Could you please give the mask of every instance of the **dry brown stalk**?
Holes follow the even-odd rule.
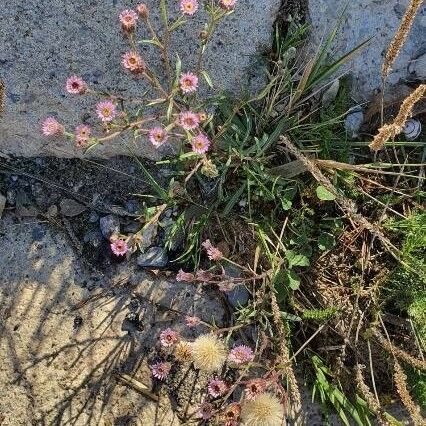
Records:
[[[409,413],[412,420],[413,420],[414,426],[426,426],[426,420],[421,416],[420,409],[414,402],[411,397],[408,390],[407,381],[407,377],[404,372],[399,363],[395,361],[394,372],[394,382],[399,395],[405,407]]]
[[[397,358],[417,369],[426,371],[426,361],[417,359],[411,355],[399,348],[394,345],[379,332],[374,330],[374,335],[379,342],[386,351],[392,354]]]
[[[289,350],[287,344],[287,334],[284,328],[280,309],[273,289],[271,289],[271,305],[274,322],[277,330],[278,346],[279,355],[277,358],[277,364],[285,369],[284,371],[288,379],[290,387],[290,391],[293,415],[297,416],[300,412],[301,408],[301,397],[295,374],[291,364]]]
[[[319,183],[335,196],[335,199],[337,203],[346,214],[355,222],[363,228],[368,230],[381,241],[383,245],[391,254],[397,258],[399,257],[399,251],[383,233],[379,227],[371,223],[364,217],[357,212],[357,208],[355,203],[340,194],[331,183],[329,179],[324,175],[314,161],[308,158],[285,136],[281,136],[280,139],[286,146],[289,152],[293,154],[297,159],[302,161],[306,168]]]
[[[395,35],[388,48],[382,68],[382,78],[385,80],[389,73],[392,66],[407,38],[413,23],[416,15],[419,9],[423,2],[423,0],[411,0],[409,5],[403,17],[399,27]]]
[[[369,146],[372,150],[377,151],[382,149],[384,145],[388,140],[393,139],[402,132],[405,123],[409,117],[411,117],[414,106],[425,96],[426,90],[426,84],[421,84],[418,88],[409,95],[403,102],[396,118],[391,124],[385,124],[380,128],[378,134],[374,138],[372,142]]]
[[[355,368],[356,373],[355,380],[359,391],[366,401],[368,406],[372,412],[376,415],[377,419],[379,425],[384,426],[389,426],[390,424],[386,419],[384,415],[384,411],[376,399],[374,395],[370,390],[368,386],[365,382],[363,374],[361,365],[357,364]]]

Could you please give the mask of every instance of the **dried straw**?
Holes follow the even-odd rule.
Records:
[[[426,92],[426,84],[421,84],[418,88],[411,93],[404,101],[401,106],[397,116],[393,122],[394,123],[383,125],[369,146],[373,151],[377,151],[383,148],[384,144],[389,140],[395,138],[395,136],[401,133],[408,118],[411,117],[414,106],[423,98]]]

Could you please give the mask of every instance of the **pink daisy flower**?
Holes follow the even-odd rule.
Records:
[[[122,25],[122,28],[126,31],[130,32],[134,30],[138,19],[138,15],[135,11],[126,9],[121,12],[119,16],[119,19]]]
[[[183,93],[191,93],[196,91],[198,86],[198,78],[195,74],[191,73],[183,73],[180,79],[180,87]]]
[[[235,7],[237,0],[220,0],[219,4],[220,4],[221,7],[227,10],[231,10]]]
[[[194,327],[199,326],[197,325],[201,324],[201,320],[199,317],[195,316],[186,316],[185,318],[185,322],[187,326],[191,328]]]
[[[166,130],[164,128],[160,127],[155,127],[149,130],[149,139],[152,144],[156,147],[158,148],[159,147],[166,142],[168,138],[168,134]]]
[[[152,374],[156,379],[163,380],[167,378],[170,372],[171,368],[171,363],[167,362],[159,362],[150,366]]]
[[[180,113],[179,118],[179,125],[186,130],[191,130],[196,129],[199,125],[200,122],[198,114],[194,113],[190,111],[186,111],[188,112],[184,112]]]
[[[177,274],[176,277],[176,281],[181,282],[183,281],[188,282],[192,282],[195,278],[194,274],[185,272],[181,269],[180,269]]]
[[[149,11],[147,6],[145,3],[141,3],[136,6],[136,9],[138,13],[141,18],[145,19],[148,17],[149,13]]]
[[[75,75],[69,77],[66,81],[66,89],[68,93],[80,95],[85,93],[87,89],[87,85],[82,78]]]
[[[251,348],[245,345],[240,345],[235,347],[230,351],[230,352],[228,356],[228,361],[238,365],[246,364],[247,363],[253,361],[254,357],[254,354]]]
[[[196,0],[181,0],[180,3],[180,9],[183,14],[191,16],[195,14],[199,7],[198,1]]]
[[[170,347],[177,343],[179,340],[179,333],[175,331],[170,328],[167,328],[161,332],[159,337],[161,345],[164,347]]]
[[[245,389],[245,393],[246,399],[251,400],[255,399],[257,396],[265,391],[267,387],[267,381],[263,379],[259,378],[257,379],[253,379],[247,382]]]
[[[197,416],[198,418],[202,418],[203,420],[207,420],[211,418],[213,414],[213,405],[207,402],[203,402],[199,407],[197,411]]]
[[[128,248],[127,242],[121,239],[117,239],[112,242],[111,242],[110,246],[113,253],[117,256],[123,256],[128,252]]]
[[[48,117],[43,121],[42,126],[42,133],[46,136],[54,136],[61,135],[65,132],[64,126],[59,123],[54,117]]]
[[[208,239],[202,243],[202,247],[207,251],[207,254],[210,260],[217,261],[221,260],[223,257],[223,255],[220,250],[213,246],[209,239]]]
[[[88,141],[91,135],[91,129],[88,125],[80,124],[82,125],[77,126],[75,130],[75,137],[76,145],[80,147],[81,146],[85,145]]]
[[[142,58],[138,53],[134,52],[127,52],[122,56],[122,60],[121,62],[124,68],[132,72],[132,73],[139,74],[145,71],[146,67],[146,65]]]
[[[96,109],[98,117],[104,122],[110,122],[116,117],[117,113],[115,104],[111,101],[102,101],[97,104],[97,105]]]
[[[214,398],[216,398],[225,394],[228,389],[228,387],[226,383],[222,380],[218,379],[211,379],[208,385],[208,393]]]
[[[211,143],[208,137],[203,134],[199,134],[191,140],[192,151],[198,154],[202,154],[206,153],[209,149]]]

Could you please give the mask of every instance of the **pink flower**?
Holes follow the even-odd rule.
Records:
[[[213,246],[208,238],[207,240],[202,243],[202,247],[207,251],[207,254],[210,260],[217,261],[221,260],[223,257],[223,255],[220,250]]]
[[[209,149],[211,143],[207,136],[203,134],[199,134],[191,140],[192,151],[198,154],[202,154],[206,153]]]
[[[141,3],[136,6],[136,9],[138,13],[141,18],[145,19],[148,17],[149,13],[149,11],[147,6],[145,3]]]
[[[163,380],[167,378],[170,372],[171,368],[171,363],[167,362],[159,362],[150,366],[152,374],[156,379]]]
[[[79,147],[84,146],[88,141],[90,137],[91,133],[91,128],[86,125],[82,124],[78,126],[77,126],[75,130],[75,137],[76,145]]]
[[[104,122],[109,122],[113,120],[117,114],[116,108],[115,104],[111,101],[102,101],[97,104],[97,105],[96,109],[98,117]]]
[[[200,269],[196,272],[196,276],[195,277],[197,281],[201,281],[204,282],[209,281],[213,278],[213,274],[211,272]]]
[[[207,402],[203,402],[199,407],[197,411],[197,416],[198,418],[202,418],[203,420],[207,420],[211,418],[213,414],[213,405]]]
[[[127,243],[123,240],[121,239],[117,239],[112,242],[111,242],[110,246],[113,253],[117,256],[124,256],[128,251],[128,247]]]
[[[201,324],[201,320],[199,317],[195,316],[186,316],[185,318],[185,322],[187,326],[191,328],[194,327],[199,326],[197,325]]]
[[[196,0],[181,0],[180,5],[180,9],[183,14],[191,16],[195,14],[199,7],[198,1]]]
[[[138,53],[134,52],[126,52],[122,57],[122,64],[124,68],[132,72],[132,73],[139,74],[145,71],[146,67],[146,65],[142,58]]]
[[[46,136],[54,136],[61,135],[63,134],[65,130],[63,126],[53,117],[48,117],[43,121],[42,126],[42,133]]]
[[[255,399],[257,396],[265,391],[267,387],[267,381],[263,379],[259,378],[257,379],[253,379],[247,382],[245,389],[245,393],[246,399],[251,400]]]
[[[160,127],[155,127],[149,130],[149,139],[152,144],[156,147],[158,148],[159,147],[166,142],[168,138],[168,134],[166,130],[164,128]]]
[[[185,272],[181,269],[178,272],[177,276],[176,274],[176,281],[180,282],[183,281],[188,282],[192,282],[195,278],[194,274]]]
[[[170,328],[167,328],[160,333],[160,342],[163,347],[170,347],[177,343],[179,340],[179,333],[175,331]]]
[[[194,113],[190,111],[186,111],[188,112],[184,112],[180,113],[179,118],[179,125],[186,130],[191,130],[196,129],[199,125],[200,122],[198,114]]]
[[[135,11],[126,9],[121,12],[119,16],[119,19],[122,25],[122,27],[125,31],[132,32],[135,28],[138,17],[137,13]]]
[[[238,365],[240,365],[253,361],[254,357],[254,354],[251,348],[245,345],[241,345],[234,347],[230,352],[228,356],[228,361]]]
[[[222,380],[218,379],[211,379],[208,385],[208,393],[214,398],[216,398],[225,394],[228,389],[228,387],[226,383]]]
[[[219,2],[221,7],[227,10],[231,10],[235,7],[237,0],[220,0],[220,2]]]
[[[196,91],[198,86],[198,78],[195,74],[191,73],[183,73],[180,79],[180,87],[183,93],[191,93]]]
[[[225,422],[224,426],[237,426],[238,422],[241,412],[241,407],[239,403],[234,402],[230,404],[225,408],[224,413],[224,418]]]
[[[66,89],[68,93],[80,95],[85,93],[87,89],[87,85],[82,78],[74,75],[68,78],[66,82]]]

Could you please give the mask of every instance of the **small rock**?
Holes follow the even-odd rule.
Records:
[[[227,297],[230,304],[235,308],[241,306],[245,306],[250,298],[250,294],[244,285],[239,285],[230,291],[225,293]]]
[[[83,205],[79,203],[72,199],[71,199],[66,198],[61,200],[60,204],[61,214],[68,217],[73,217],[77,216],[86,210],[86,206]]]
[[[423,55],[416,59],[411,61],[408,67],[408,70],[411,75],[417,79],[422,81],[426,79],[426,54],[423,54]]]
[[[58,212],[58,207],[54,204],[50,206],[47,211],[46,214],[47,217],[52,218],[56,216],[57,216]]]
[[[138,266],[145,268],[163,268],[167,265],[168,261],[168,256],[165,249],[161,247],[152,247],[146,252],[142,254],[138,257],[137,262]]]
[[[149,225],[142,231],[141,236],[141,241],[140,245],[142,249],[145,249],[151,246],[154,242],[155,237],[157,236],[158,226],[156,223],[153,223]]]
[[[106,239],[110,239],[112,235],[120,232],[120,223],[117,217],[112,215],[108,215],[103,217],[99,219],[99,221],[102,234]]]
[[[16,195],[17,195],[15,190],[11,189],[9,189],[6,194],[7,203],[12,206],[14,206],[16,202]]]
[[[353,139],[357,137],[359,133],[360,128],[364,121],[364,117],[363,110],[361,106],[356,106],[350,110],[345,120],[345,128],[348,135]]]
[[[406,121],[403,128],[403,133],[407,139],[407,140],[411,141],[417,139],[419,135],[420,135],[422,130],[422,126],[420,121],[414,118],[411,118]]]
[[[337,78],[327,89],[324,93],[322,99],[322,106],[326,107],[332,103],[335,99],[338,93],[340,86],[340,82]]]
[[[98,230],[94,230],[86,233],[83,237],[83,242],[89,244],[95,248],[100,247],[103,241],[103,237],[102,233]]]
[[[128,200],[125,204],[126,209],[129,213],[134,214],[138,213],[139,209],[139,205],[138,205],[137,201],[132,200]]]
[[[7,200],[5,196],[3,196],[0,192],[0,218],[1,218],[6,204],[6,200]]]
[[[97,223],[99,220],[99,216],[96,212],[92,211],[91,210],[89,217],[89,219],[88,219],[90,223]]]

